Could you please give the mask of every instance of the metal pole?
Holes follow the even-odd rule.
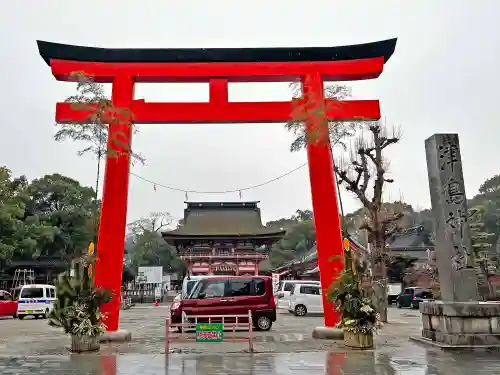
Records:
[[[340,186],[339,183],[338,175],[335,171],[334,173],[337,186],[338,195],[339,201],[339,205],[340,207],[342,222],[344,218],[343,202],[342,201]]]
[[[343,229],[344,223],[344,212],[342,199],[340,185],[338,175],[334,167],[335,184],[336,182],[339,205],[341,217],[341,227],[342,233],[344,236],[344,227]],[[332,162],[335,168],[335,161],[333,157],[333,148],[331,144],[330,145],[332,157]]]
[[[98,230],[99,216],[98,217],[99,210],[98,203],[99,193],[98,195],[99,188],[100,176],[101,162],[102,154],[101,150],[102,146],[102,128],[99,128],[99,142],[97,156],[97,168],[96,172],[95,195],[94,200],[95,210],[95,214],[93,226],[95,231],[94,236],[94,244],[97,244],[98,240]]]

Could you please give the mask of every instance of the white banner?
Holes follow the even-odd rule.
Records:
[[[156,266],[152,267],[138,267],[138,274],[139,276],[143,276],[147,279],[144,281],[148,284],[161,284],[163,281],[163,270],[162,266]]]
[[[272,275],[273,293],[273,294],[277,294],[279,286],[280,280],[280,274],[276,273],[273,273]]]

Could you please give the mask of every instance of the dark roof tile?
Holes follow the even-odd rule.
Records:
[[[275,235],[281,238],[286,232],[262,226],[260,210],[257,205],[258,202],[188,202],[184,217],[184,224],[181,228],[167,232],[162,233],[163,239],[168,240],[185,236],[237,236],[241,237],[252,236],[270,236]]]

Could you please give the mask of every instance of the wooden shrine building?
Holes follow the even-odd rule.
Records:
[[[260,209],[257,202],[186,202],[187,206],[184,212],[184,223],[182,227],[162,234],[165,241],[176,248],[181,258],[186,261],[191,275],[258,275],[258,263],[267,258],[272,245],[284,237],[285,231],[267,228],[262,225]]]
[[[65,259],[60,253],[50,256],[41,256],[36,259],[25,259],[17,258],[0,263],[0,290],[8,290],[20,285],[37,283],[40,284],[52,284],[57,277],[59,273],[69,270],[71,262]]]

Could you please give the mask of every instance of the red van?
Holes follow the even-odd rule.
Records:
[[[273,294],[272,279],[266,276],[212,276],[209,278],[200,280],[194,287],[189,298],[174,302],[171,307],[171,319],[172,323],[180,323],[182,319],[182,313],[185,312],[187,316],[206,315],[245,315],[251,309],[253,324],[257,330],[268,331],[276,320],[276,306]]]

